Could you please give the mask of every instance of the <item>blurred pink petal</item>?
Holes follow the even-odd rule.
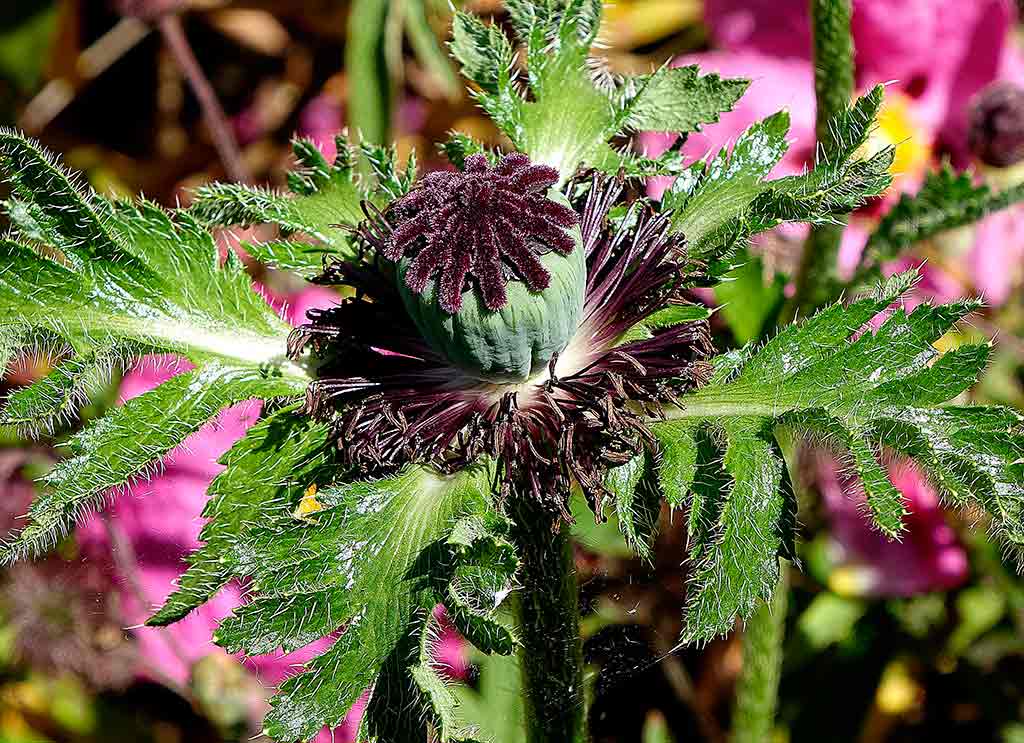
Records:
[[[967,257],[967,265],[974,287],[988,304],[998,306],[1009,300],[1024,278],[1024,210],[1018,207],[992,215],[978,224],[974,244]]]
[[[966,154],[966,106],[971,97],[999,75],[1000,70],[1020,69],[1020,64],[1007,40],[1016,16],[1012,0],[855,0],[852,27],[855,45],[858,86],[863,87],[891,81],[917,101],[918,118],[933,131],[941,130],[943,142],[961,165]],[[806,0],[706,0],[706,17],[711,37],[720,48],[737,53],[755,52],[782,58],[811,59],[810,24]]]
[[[31,481],[23,476],[22,470],[29,459],[29,454],[26,450],[18,448],[0,449],[0,538],[7,536],[10,532],[21,526],[21,518],[26,512],[34,496],[34,488]]]
[[[450,678],[458,680],[467,680],[471,669],[471,664],[468,651],[470,645],[458,632],[448,616],[443,606],[439,605],[434,609],[434,615],[438,622],[438,630],[439,634],[434,645],[434,660],[438,668],[442,673]]]
[[[776,57],[790,57],[811,58],[812,48],[807,0],[705,0],[705,17],[711,37],[716,45],[731,51],[752,51]]]
[[[969,103],[974,96],[997,77],[1006,57],[1009,53],[1008,36],[1016,19],[1016,13],[1011,0],[977,0],[967,3],[942,3],[938,10],[943,20],[931,62],[935,67],[939,84],[948,89],[941,131],[941,141],[952,155],[955,165],[966,166],[970,160],[967,146]]]
[[[870,526],[864,493],[856,478],[840,470],[835,460],[823,458],[819,471],[819,485],[832,527],[832,535],[837,547],[839,563],[845,567],[857,569],[863,580],[858,587],[862,593],[879,596],[904,596],[954,588],[966,580],[968,572],[967,556],[951,527],[947,524],[936,493],[917,469],[905,463],[890,465],[889,474],[894,485],[902,494],[909,514],[905,517],[906,530],[900,541],[891,541]]]
[[[853,219],[847,225],[843,233],[837,261],[839,276],[846,281],[851,278],[858,265],[871,231],[859,220]]]
[[[344,128],[343,107],[331,97],[326,94],[322,94],[313,98],[304,106],[299,115],[297,135],[311,139],[318,146],[326,159],[331,160],[336,156],[335,136]]]

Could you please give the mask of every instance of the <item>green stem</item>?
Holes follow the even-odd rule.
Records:
[[[783,562],[780,581],[775,590],[772,600],[761,605],[752,617],[745,623],[743,637],[743,664],[737,687],[737,694],[733,718],[732,743],[762,743],[771,740],[776,715],[779,683],[783,656],[783,646],[788,596],[787,566]]]
[[[810,0],[815,60],[816,126],[819,156],[835,149],[834,133],[829,127],[829,122],[849,106],[854,90],[853,44],[850,30],[851,12],[851,0]],[[782,313],[781,321],[788,322],[798,315],[807,315],[833,297],[837,283],[836,264],[844,225],[822,225],[813,228],[805,247],[796,277],[796,292]]]
[[[387,141],[390,127],[392,96],[392,83],[387,60],[387,41],[385,31],[388,27],[389,0],[353,0],[350,11],[345,59],[349,83],[348,122],[354,136],[359,141],[371,144],[381,144]]]
[[[517,604],[517,616],[521,637],[520,664],[522,673],[527,743],[583,743],[588,740],[584,725],[584,692],[582,682],[582,644],[580,636],[578,594],[573,551],[568,529],[555,523],[547,512],[523,499],[516,506],[515,521],[518,525],[515,537],[520,550],[522,587]]]

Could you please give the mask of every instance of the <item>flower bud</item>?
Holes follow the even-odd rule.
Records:
[[[969,144],[972,151],[983,163],[1000,168],[1008,167],[1024,160],[1024,90],[1011,82],[998,82],[983,90],[976,98],[971,107],[970,116]]]

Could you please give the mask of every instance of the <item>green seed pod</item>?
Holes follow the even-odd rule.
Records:
[[[581,323],[586,289],[586,262],[578,218],[563,194],[550,188],[559,178],[553,167],[532,165],[526,156],[514,152],[492,168],[483,156],[468,157],[465,171],[430,173],[407,195],[392,205],[387,214],[391,231],[381,252],[397,265],[396,280],[404,305],[425,341],[453,365],[475,378],[497,383],[521,383],[540,373],[572,338]]]
[[[432,280],[422,294],[412,293],[405,280],[411,260],[403,258],[398,267],[399,288],[407,310],[426,341],[450,362],[470,375],[490,382],[511,383],[526,381],[543,370],[553,356],[564,349],[578,329],[582,316],[586,282],[586,266],[579,228],[574,226],[572,233],[577,246],[568,256],[552,251],[541,257],[540,261],[551,277],[550,286],[540,291],[531,291],[523,282],[513,281],[507,284],[507,304],[497,311],[488,309],[479,290],[473,287],[464,291],[460,310],[453,314],[446,312],[437,301],[437,279]]]

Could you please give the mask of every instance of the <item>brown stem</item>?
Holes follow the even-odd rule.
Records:
[[[144,611],[152,604],[140,579],[138,563],[134,547],[121,528],[114,523],[109,514],[103,513],[101,517],[111,546],[111,555],[117,570],[125,580],[131,593]],[[193,665],[190,657],[169,631],[160,631],[159,635],[177,659],[187,668]]]
[[[157,19],[156,24],[171,54],[190,86],[199,103],[203,118],[210,132],[221,160],[230,179],[240,183],[252,182],[252,178],[244,162],[229,121],[211,85],[194,54],[186,36],[179,15],[167,14]]]

